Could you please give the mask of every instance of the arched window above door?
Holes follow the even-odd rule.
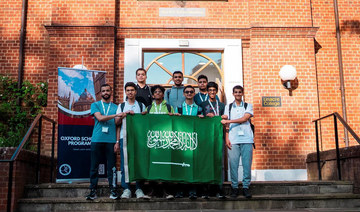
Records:
[[[223,53],[219,51],[208,52],[182,51],[171,51],[167,52],[163,51],[143,51],[143,66],[147,71],[147,83],[151,85],[154,84],[160,84],[166,87],[171,87],[173,83],[172,80],[172,73],[176,71],[181,71],[184,75],[184,84],[189,84],[197,87],[197,77],[202,74],[207,76],[210,81],[214,81],[219,83],[223,82],[224,75],[222,67],[222,57]]]

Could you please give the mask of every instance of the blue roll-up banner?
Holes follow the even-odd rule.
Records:
[[[94,123],[94,118],[90,114],[90,107],[93,102],[101,100],[101,95],[100,86],[105,83],[105,76],[106,72],[90,70],[58,67],[58,155],[58,169],[56,182],[64,182],[68,183],[75,182],[84,182],[89,181],[90,165],[90,159],[91,139]],[[99,167],[99,177],[103,178],[106,177],[106,164],[104,158]]]

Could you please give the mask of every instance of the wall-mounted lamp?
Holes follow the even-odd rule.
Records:
[[[284,87],[289,90],[289,95],[292,96],[292,91],[296,89],[298,86],[298,81],[296,77],[296,69],[294,66],[290,65],[284,65],[280,70],[279,74],[281,78],[282,81],[281,81]]]

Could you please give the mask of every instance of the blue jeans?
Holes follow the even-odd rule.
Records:
[[[130,189],[130,183],[126,183],[125,181],[124,164],[124,160],[123,143],[123,139],[120,139],[120,158],[121,162],[120,163],[121,179],[121,187],[124,189]],[[136,182],[136,189],[140,189],[141,187],[141,183],[137,181]]]
[[[228,155],[230,166],[231,185],[234,189],[238,188],[238,174],[239,162],[241,156],[243,168],[243,178],[242,182],[243,184],[243,188],[249,188],[251,181],[251,168],[253,151],[253,147],[252,143],[248,143],[244,144],[233,144],[231,149],[232,150],[228,149]]]

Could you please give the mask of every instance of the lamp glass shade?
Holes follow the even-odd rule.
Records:
[[[286,81],[289,80],[294,80],[296,77],[297,71],[296,73],[296,68],[294,66],[290,65],[284,65],[280,70],[279,74],[282,80]]]

